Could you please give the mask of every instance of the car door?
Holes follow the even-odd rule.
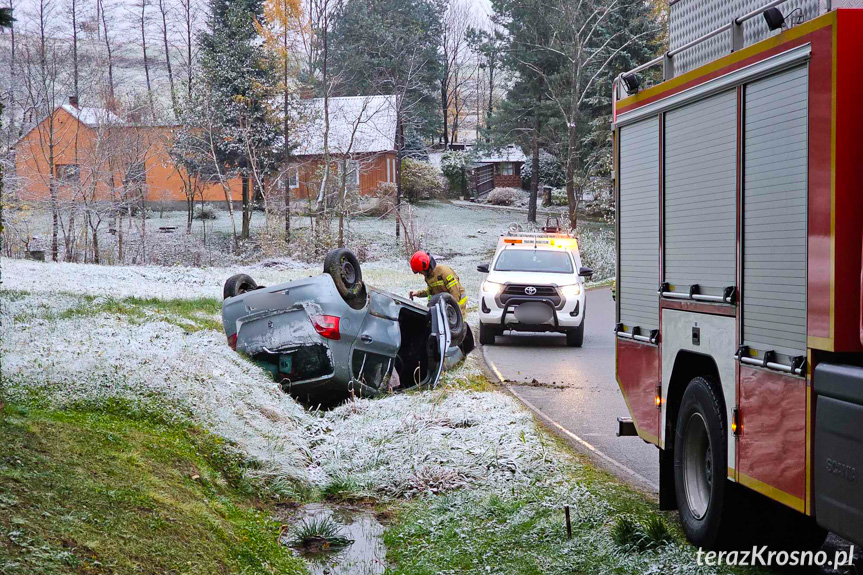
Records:
[[[394,359],[400,347],[401,337],[398,321],[398,307],[392,299],[375,290],[371,290],[369,307],[352,347],[351,358],[351,373],[355,380],[373,388],[378,389],[392,370]]]

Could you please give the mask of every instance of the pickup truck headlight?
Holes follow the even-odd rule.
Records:
[[[497,295],[502,290],[503,284],[498,283],[486,280],[482,284],[482,288],[481,288],[483,292],[492,295]]]
[[[561,292],[564,297],[569,298],[577,296],[581,294],[581,284],[571,284],[573,285],[561,286],[560,289]]]

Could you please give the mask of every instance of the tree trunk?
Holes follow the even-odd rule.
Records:
[[[580,154],[578,134],[578,128],[580,120],[579,107],[578,103],[581,95],[579,91],[580,68],[577,57],[573,61],[571,77],[571,103],[568,139],[568,150],[566,168],[566,191],[569,217],[571,230],[575,231],[577,224],[577,217],[578,201],[581,195],[575,193],[575,177],[577,169],[577,165],[580,161]]]
[[[162,24],[163,46],[165,54],[165,61],[169,82],[169,86],[171,97],[172,107],[175,119],[179,119],[179,109],[173,75],[167,32],[167,20],[166,15],[167,11],[166,0],[159,0],[159,7],[162,19]]]
[[[443,124],[443,133],[442,135],[445,150],[449,143],[448,124],[448,107],[449,103],[448,99],[448,70],[444,70],[442,79],[441,80],[441,100]]]
[[[539,171],[539,132],[540,128],[539,111],[539,100],[537,100],[534,115],[534,123],[532,137],[532,164],[530,194],[528,212],[528,222],[536,223],[537,219],[537,206],[540,174]]]
[[[249,233],[251,214],[250,182],[248,175],[244,174],[242,176],[242,217],[241,240],[249,240]]]
[[[75,97],[79,97],[79,73],[77,27],[77,0],[72,0],[71,5],[72,35],[73,41],[72,45],[73,57],[73,75],[74,93]]]
[[[284,102],[283,119],[284,159],[284,178],[285,227],[285,242],[290,243],[291,227],[291,209],[290,164],[289,99],[288,79],[289,81],[288,53],[289,41],[286,29],[283,33],[283,48],[285,52],[283,64],[283,84],[284,92],[283,96]]]
[[[88,224],[92,230],[93,242],[93,264],[100,264],[99,244],[98,240],[97,227],[93,226],[91,217],[88,213]]]
[[[104,34],[104,38],[108,59],[108,65],[109,95],[108,109],[113,109],[116,103],[115,98],[115,90],[113,72],[113,64],[112,49],[108,34],[106,17],[104,7],[101,0],[99,0],[97,7],[101,14],[102,23]]]
[[[145,12],[147,3],[146,0],[141,0],[141,15],[140,22],[142,46],[143,60],[145,75],[151,115],[154,121],[156,118],[155,105],[150,76],[149,64],[148,60],[147,51],[145,27]]]
[[[194,201],[193,192],[187,188],[187,227],[187,235],[191,234],[193,221],[193,217]]]
[[[400,220],[401,212],[400,212],[402,193],[402,153],[404,142],[404,132],[402,122],[401,123],[400,113],[397,119],[396,156],[396,185],[397,189],[395,205],[396,217],[396,227],[395,232],[396,238],[400,238]]]

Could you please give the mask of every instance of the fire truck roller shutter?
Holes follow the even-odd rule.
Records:
[[[657,290],[659,283],[659,124],[657,116],[620,129],[620,228],[620,272],[617,288],[621,322],[628,328],[640,327],[643,335],[659,327],[659,301]]]
[[[804,66],[750,84],[745,87],[744,196],[743,278],[742,289],[743,343],[755,350],[771,350],[791,356],[805,355],[806,346],[806,314],[808,123],[808,68]]]
[[[737,159],[737,105],[736,92],[732,90],[685,106],[666,114],[665,139],[664,281],[672,285],[672,291],[689,293],[691,286],[698,285],[702,295],[722,296],[726,287],[736,285]]]

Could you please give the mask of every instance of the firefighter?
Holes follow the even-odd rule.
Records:
[[[433,257],[426,251],[418,251],[411,257],[410,264],[412,271],[416,274],[422,273],[427,284],[427,289],[409,292],[409,298],[426,296],[430,297],[439,293],[449,292],[459,304],[463,317],[466,313],[467,294],[456,273],[448,266],[437,263]]]

